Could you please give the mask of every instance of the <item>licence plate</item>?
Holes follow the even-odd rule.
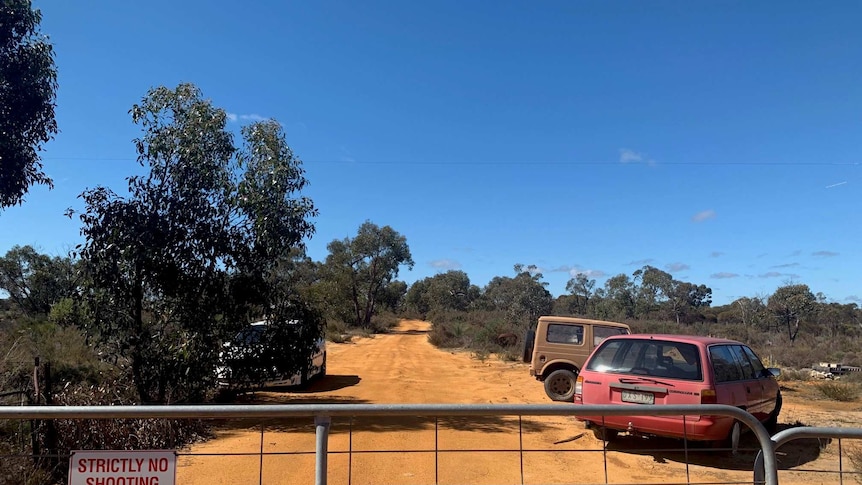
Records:
[[[655,397],[654,394],[645,392],[622,390],[621,400],[624,402],[643,404],[654,404]]]

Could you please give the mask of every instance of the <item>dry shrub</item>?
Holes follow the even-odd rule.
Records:
[[[32,458],[11,465],[20,467],[17,472],[21,474],[13,483],[26,483],[41,484],[64,483],[68,467],[68,456],[72,450],[112,450],[177,449],[210,436],[208,424],[202,420],[188,419],[59,419],[40,421],[36,428],[36,434],[43,454],[59,454],[60,458],[39,458],[37,465]],[[117,381],[111,381],[100,385],[69,385],[54,397],[54,404],[66,406],[99,405],[124,405],[137,404],[130,394],[130,385]],[[29,427],[24,433],[29,440]],[[18,452],[31,453],[29,448]]]
[[[465,338],[464,324],[460,322],[452,323],[433,323],[428,335],[428,339],[431,344],[440,348],[457,348],[468,347],[465,343],[464,336]]]
[[[807,381],[810,377],[810,372],[806,370],[802,370],[789,368],[782,368],[780,374],[777,379],[780,381]]]
[[[499,356],[504,362],[516,362],[520,361],[522,356],[516,352],[511,349],[507,349],[500,353]]]
[[[398,316],[391,312],[381,312],[381,313],[373,315],[370,321],[371,325],[371,330],[375,333],[388,333],[399,324],[401,317]]]
[[[850,402],[855,401],[858,397],[860,389],[858,385],[850,383],[838,382],[824,382],[817,386],[818,390],[826,397],[833,400],[844,402]]]
[[[339,320],[335,320],[333,321],[327,321],[324,329],[325,337],[328,340],[335,343],[344,343],[350,341],[349,326],[345,323]]]

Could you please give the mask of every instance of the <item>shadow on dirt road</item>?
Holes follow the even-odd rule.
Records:
[[[757,440],[752,433],[745,433],[740,439],[739,450],[733,455],[729,449],[711,448],[701,443],[689,443],[687,458],[684,442],[680,440],[653,437],[647,438],[628,436],[620,436],[606,447],[610,451],[652,456],[657,463],[663,463],[671,461],[728,470],[752,470],[756,456],[760,448]],[[783,470],[802,465],[816,460],[831,441],[830,439],[802,439],[787,443],[778,450],[779,469]],[[797,424],[779,424],[778,431],[805,425]]]
[[[391,330],[385,333],[387,335],[425,335],[429,333],[428,330],[419,330],[414,329],[410,330]]]

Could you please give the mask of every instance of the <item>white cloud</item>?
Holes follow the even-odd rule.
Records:
[[[798,279],[800,276],[796,274],[771,271],[771,272],[764,273],[757,276],[760,278],[771,278],[784,277],[792,279]]]
[[[723,279],[734,278],[739,277],[739,275],[735,273],[727,272],[718,272],[720,273],[715,273],[709,276],[712,278],[715,279]]]
[[[255,122],[260,121],[265,121],[269,119],[265,117],[258,114],[243,114],[227,113],[227,118],[230,122],[245,121]]]
[[[718,251],[714,251],[710,253],[710,257],[716,258],[724,255],[726,253]]]
[[[622,163],[640,162],[643,161],[643,155],[630,149],[624,148],[619,149],[620,154],[619,161]]]
[[[589,269],[576,268],[578,267],[569,269],[569,275],[573,278],[580,274],[582,274],[588,278],[601,278],[607,275],[603,270]]]
[[[647,265],[654,262],[655,260],[651,258],[646,258],[648,259],[637,260],[631,261],[625,264],[630,265],[636,265],[638,266],[643,265]]]
[[[812,253],[812,256],[819,257],[832,257],[837,256],[840,254],[839,253],[831,251],[817,251]]]
[[[429,265],[434,268],[440,270],[458,270],[463,266],[458,262],[453,260],[447,259],[440,259],[429,262]]]
[[[577,265],[571,266],[567,265],[563,265],[550,270],[550,272],[563,272],[568,273],[570,277],[575,277],[579,274],[583,274],[589,278],[601,278],[607,275],[604,271],[595,269],[587,269]]]
[[[709,209],[711,210],[706,210],[699,212],[692,217],[692,222],[702,222],[716,217],[716,211]]]
[[[620,148],[619,151],[619,159],[620,163],[637,163],[644,162],[651,167],[655,167],[657,164],[656,160],[651,158],[647,158],[644,154],[627,148]]]
[[[664,266],[670,272],[677,272],[687,270],[691,267],[687,264],[679,262],[671,263]]]
[[[862,298],[858,297],[860,296],[853,295],[849,295],[851,296],[848,296],[844,299],[847,301],[858,303],[862,303]]]
[[[799,263],[793,262],[795,263],[788,263],[777,265],[771,266],[771,268],[778,268],[778,269],[782,268],[786,268],[799,266]]]

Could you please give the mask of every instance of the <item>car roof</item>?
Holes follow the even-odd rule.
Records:
[[[631,328],[628,324],[617,322],[597,320],[575,317],[553,316],[548,315],[544,316],[540,316],[539,321],[549,321],[565,323],[575,323],[599,325],[618,327]]]
[[[731,344],[746,345],[741,342],[733,340],[708,336],[673,334],[668,334],[636,333],[636,334],[612,336],[605,340],[633,339],[642,340],[663,340],[695,344],[703,346],[708,346],[716,344]]]
[[[270,324],[270,322],[266,320],[262,320],[254,322],[253,322],[248,325],[254,327],[262,326],[266,326]],[[299,320],[291,320],[284,323],[291,325],[296,325],[300,323]]]

